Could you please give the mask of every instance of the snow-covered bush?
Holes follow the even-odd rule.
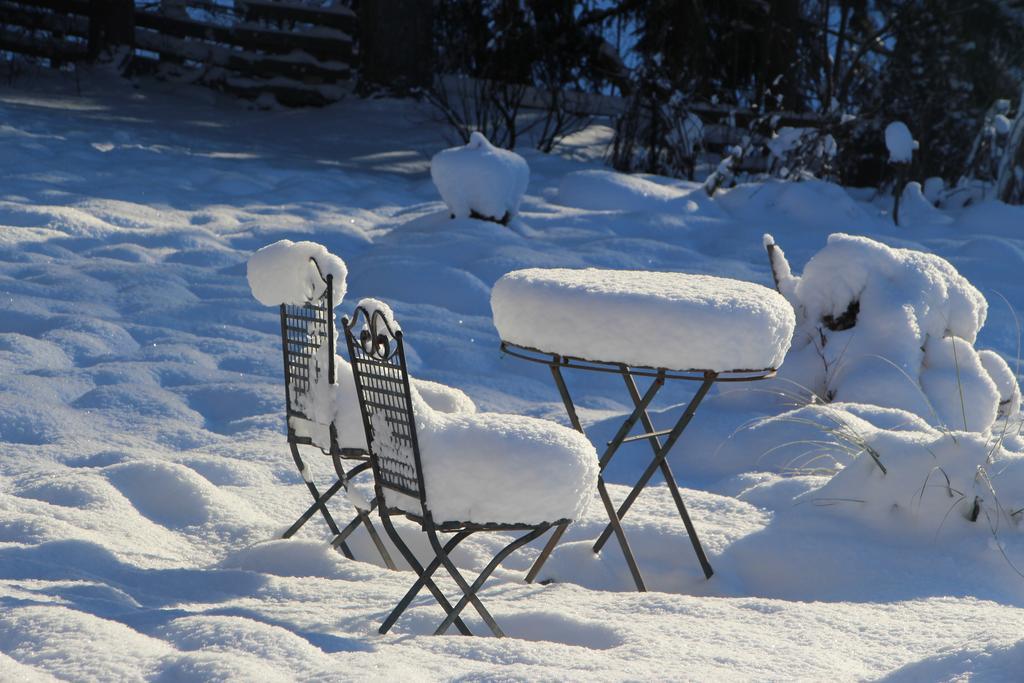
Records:
[[[829,176],[832,170],[832,165],[837,153],[837,145],[833,136],[824,129],[785,126],[778,129],[765,144],[771,158],[770,169],[772,175],[789,180],[798,180],[807,176],[821,178]]]
[[[892,248],[867,238],[837,233],[829,236],[827,245],[809,261],[801,277],[793,275],[783,253],[769,234],[765,239],[779,291],[793,303],[798,320],[792,348],[779,374],[828,401],[857,402],[904,409],[937,426],[982,433],[994,425],[1001,401],[1013,400],[1015,388],[1008,387],[1007,372],[992,355],[983,359],[973,345],[987,315],[987,301],[946,259],[919,251]]]
[[[889,155],[889,162],[895,164],[909,164],[912,160],[914,151],[918,149],[919,144],[914,138],[906,124],[901,121],[893,121],[885,128],[885,142]]]
[[[687,99],[678,91],[672,92],[662,79],[653,78],[647,69],[641,85],[627,101],[627,108],[616,121],[615,134],[608,162],[617,170],[623,172],[642,172],[693,179],[699,152],[704,148],[704,125],[700,118],[690,110]]]
[[[1007,447],[999,435],[942,431],[907,411],[859,403],[822,403],[818,402],[753,421],[732,435],[714,455],[723,471],[739,471],[750,466],[752,455],[760,468],[806,477],[820,477],[818,484],[795,500],[825,506],[870,525],[933,538],[937,534],[994,533],[1000,529],[1019,528],[1024,504],[1024,455]]]
[[[919,148],[919,143],[914,138],[907,126],[901,121],[894,121],[887,126],[884,132],[885,143],[889,154],[888,162],[894,167],[893,195],[894,199],[892,215],[894,222],[899,225],[905,225],[906,221],[901,216],[901,208],[908,172],[913,159],[914,152]]]
[[[431,162],[431,177],[442,198],[450,210],[452,217],[473,217],[506,224],[517,214],[521,200],[529,181],[529,167],[521,156],[513,152],[495,147],[480,132],[474,132],[467,145],[444,150],[435,155]]]
[[[903,226],[928,224],[937,225],[949,224],[953,222],[953,217],[936,208],[934,204],[929,198],[921,184],[916,181],[910,181],[904,186],[899,199],[899,224]]]

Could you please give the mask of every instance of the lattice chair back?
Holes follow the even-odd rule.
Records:
[[[379,308],[368,308],[360,305],[351,318],[344,318],[343,324],[370,453],[379,499],[383,501],[387,489],[387,506],[418,517],[426,511],[426,498],[402,334],[401,330],[391,317]]]
[[[336,439],[329,415],[317,415],[318,386],[335,384],[335,335],[333,309],[333,275],[324,276],[316,260],[311,257],[309,266],[315,269],[323,286],[313,286],[304,305],[281,304],[280,309],[281,329],[286,395],[286,408],[289,428],[311,437],[314,444],[324,448]],[[316,431],[327,432],[318,438]],[[310,424],[302,424],[296,420],[306,421]],[[323,405],[321,411],[328,407]]]

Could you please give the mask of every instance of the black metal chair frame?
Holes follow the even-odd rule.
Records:
[[[585,434],[570,393],[562,373],[563,369],[616,374],[622,377],[634,408],[608,443],[599,461],[598,492],[610,521],[593,546],[593,551],[598,554],[614,533],[638,591],[646,591],[646,585],[620,522],[656,472],[660,470],[685,527],[695,553],[706,578],[710,579],[713,571],[679,491],[678,485],[667,459],[669,453],[687,427],[713,384],[717,382],[747,382],[772,378],[776,373],[776,369],[744,370],[718,372],[707,370],[670,370],[665,368],[635,367],[620,363],[593,361],[551,353],[502,341],[501,352],[517,358],[549,366],[572,427]],[[621,505],[615,509],[602,474],[621,445],[636,441],[647,441],[653,453],[653,458]],[[656,431],[647,410],[658,393],[668,380],[699,381],[700,386],[673,426],[669,430]],[[636,382],[637,377],[651,378],[651,382],[642,394]],[[628,436],[639,420],[645,432]]]
[[[327,378],[330,385],[335,383],[335,333],[333,302],[333,275],[325,276],[314,258],[309,258],[326,287],[318,298],[313,291],[304,305],[281,304],[280,316],[286,403],[287,439],[292,458],[314,501],[283,534],[281,538],[289,538],[319,511],[333,535],[332,546],[339,549],[348,559],[355,559],[346,541],[360,525],[364,526],[388,569],[396,569],[389,552],[371,521],[367,510],[356,507],[357,515],[343,528],[339,528],[327,506],[328,501],[340,490],[346,489],[354,477],[371,469],[368,453],[363,449],[343,448],[339,446],[337,429],[333,422],[328,426],[330,443],[327,450],[307,436],[299,436],[293,426],[292,419],[311,421],[309,417],[295,406],[294,395],[308,392],[317,376],[325,370],[317,365],[316,356],[322,346],[327,345]],[[321,494],[300,454],[299,446],[312,446],[331,457],[337,480]],[[346,472],[342,460],[355,460],[356,464]]]
[[[418,578],[380,626],[379,633],[386,634],[423,588],[431,593],[446,614],[434,635],[444,634],[453,624],[462,635],[473,635],[459,614],[471,603],[495,636],[505,635],[477,595],[492,573],[512,552],[552,530],[552,534],[525,578],[527,583],[533,582],[571,521],[564,519],[537,524],[519,523],[476,523],[450,520],[437,523],[432,516],[424,480],[401,330],[393,328],[379,310],[369,311],[360,306],[343,324],[362,412],[374,475],[378,514],[388,535]],[[450,553],[465,539],[478,532],[521,532],[526,532],[501,549],[470,584],[449,557]],[[435,557],[425,566],[419,561],[398,533],[392,519],[396,515],[416,522],[427,535]],[[461,598],[453,606],[432,577],[443,566],[462,592]],[[421,514],[399,506],[387,505],[386,491],[404,495],[419,506]],[[441,542],[440,533],[453,534],[446,542]]]

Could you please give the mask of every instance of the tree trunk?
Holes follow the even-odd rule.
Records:
[[[359,7],[360,47],[363,80],[367,85],[384,86],[393,90],[404,91],[417,87],[426,87],[432,84],[433,68],[432,19],[432,3],[424,0],[363,0]]]

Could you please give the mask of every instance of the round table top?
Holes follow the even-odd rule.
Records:
[[[509,272],[496,283],[491,298],[494,323],[502,339],[518,346],[591,361],[680,370],[698,369],[719,372],[777,369],[788,350],[796,320],[792,307],[778,292],[758,284],[717,276],[664,272],[596,269],[531,269]]]

